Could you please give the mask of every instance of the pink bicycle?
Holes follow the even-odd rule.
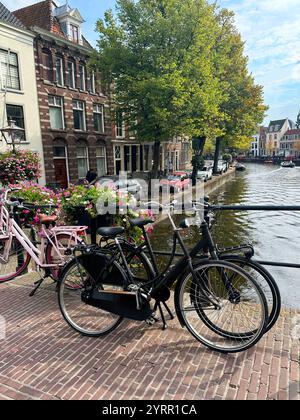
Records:
[[[87,226],[55,226],[59,216],[51,215],[39,214],[41,228],[38,230],[31,226],[30,233],[30,239],[16,221],[16,213],[37,208],[37,206],[30,207],[26,207],[18,201],[14,202],[7,199],[7,195],[11,190],[0,191],[0,283],[10,281],[21,275],[26,273],[31,259],[33,260],[39,270],[43,271],[44,273],[40,280],[34,283],[36,287],[29,295],[33,296],[45,279],[51,277],[54,281],[58,280],[61,269],[68,259],[72,257],[72,251],[75,246],[85,243],[85,239]],[[56,206],[38,206],[38,209],[52,209]]]

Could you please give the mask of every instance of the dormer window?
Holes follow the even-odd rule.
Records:
[[[79,30],[78,26],[71,24],[70,23],[70,28],[71,38],[73,42],[79,43]]]

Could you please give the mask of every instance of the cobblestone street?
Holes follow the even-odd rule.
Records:
[[[34,299],[28,296],[32,285],[24,280],[19,281],[1,285],[0,294],[1,316],[6,320],[6,339],[1,341],[0,376],[0,399],[99,399],[103,400],[138,399],[162,400],[241,399],[299,399],[299,341],[292,332],[298,314],[294,311],[284,311],[276,327],[253,348],[244,353],[233,355],[223,355],[214,353],[202,346],[187,332],[181,328],[177,320],[169,322],[169,329],[163,333],[160,323],[151,327],[126,321],[113,333],[102,339],[83,338],[71,330],[63,320],[58,308],[54,287],[50,285],[38,292]]]

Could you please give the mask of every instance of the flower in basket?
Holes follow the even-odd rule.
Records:
[[[43,209],[43,213],[48,214],[54,214],[54,207],[60,207],[60,197],[52,190],[40,185],[33,182],[26,181],[16,184],[12,184],[8,187],[15,189],[11,194],[15,200],[22,199],[24,202],[24,207],[28,207],[30,210],[30,204],[36,208],[31,211],[27,210],[23,210],[24,221],[36,224],[39,223],[39,219],[38,215],[39,211],[38,206],[49,206],[49,209]]]

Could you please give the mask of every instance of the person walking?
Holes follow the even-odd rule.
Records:
[[[97,177],[97,175],[98,175],[96,171],[92,169],[88,170],[88,171],[86,175],[86,179],[90,185],[93,181],[95,181]]]

